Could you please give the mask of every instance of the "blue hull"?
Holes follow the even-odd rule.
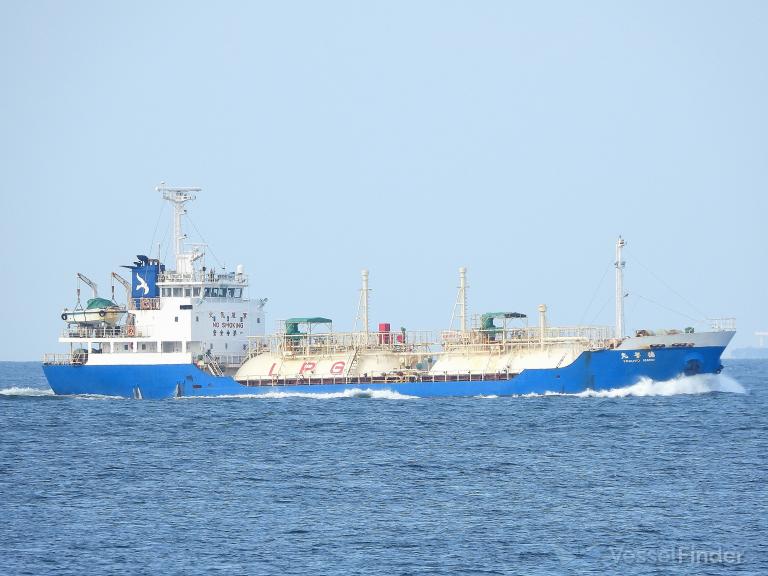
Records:
[[[646,350],[605,350],[583,353],[570,365],[560,368],[526,370],[509,380],[491,380],[425,381],[390,383],[360,383],[264,386],[245,386],[226,376],[216,377],[191,365],[125,365],[103,366],[73,365],[44,365],[43,370],[51,387],[57,395],[100,395],[157,399],[163,398],[258,394],[281,392],[304,393],[333,393],[356,389],[395,391],[405,395],[421,397],[492,395],[498,396],[548,392],[577,393],[588,389],[597,390],[627,387],[644,378],[663,381],[682,375],[717,373],[722,369],[720,359],[724,347],[703,347],[699,348],[667,348],[650,352]]]

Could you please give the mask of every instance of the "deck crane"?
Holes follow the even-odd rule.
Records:
[[[84,283],[90,287],[93,292],[93,297],[96,298],[98,297],[98,289],[96,284],[84,275],[78,272],[77,274],[77,278]],[[78,289],[78,296],[79,294],[79,287]]]
[[[113,279],[118,281],[124,288],[126,292],[126,296],[127,304],[128,309],[132,309],[133,300],[131,299],[132,289],[131,284],[124,278],[116,272],[112,272],[111,275]],[[113,300],[115,299],[114,292],[114,284],[113,287]]]

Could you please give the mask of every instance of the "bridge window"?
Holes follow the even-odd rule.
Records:
[[[165,297],[170,297],[172,293],[171,290],[171,288],[164,288],[166,287],[162,288],[162,296]]]
[[[179,287],[174,287],[173,290],[173,296],[176,297],[181,297],[182,295],[182,289]]]
[[[187,297],[191,297],[191,288],[189,287],[185,287],[184,290],[184,296]]]
[[[179,341],[163,341],[161,351],[165,353],[181,352],[182,347],[182,343]]]
[[[199,287],[194,287],[193,290],[193,297],[199,297],[201,293],[201,288]]]

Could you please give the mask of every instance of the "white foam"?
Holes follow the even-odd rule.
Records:
[[[473,397],[476,399],[494,399],[498,398],[498,395],[477,395]]]
[[[647,396],[666,396],[700,394],[715,392],[727,392],[741,394],[746,392],[743,386],[732,378],[722,375],[706,374],[708,375],[683,376],[666,381],[654,381],[645,377],[636,384],[623,388],[598,391],[588,390],[578,394],[582,396],[604,397]]]
[[[704,394],[715,392],[726,392],[740,394],[746,393],[744,387],[730,376],[709,374],[691,376],[681,376],[665,381],[655,381],[649,378],[643,378],[635,384],[626,387],[603,390],[594,390],[590,389],[577,393],[566,394],[554,392],[535,393],[520,395],[522,397],[562,396],[608,398],[659,396],[691,395]]]
[[[0,395],[9,396],[32,396],[36,397],[41,396],[51,396],[55,393],[50,389],[46,389],[26,387],[10,387],[12,388],[0,389]]]
[[[539,393],[533,392],[522,394],[513,395],[514,397],[523,398],[534,398],[548,396],[568,396],[574,394],[567,394],[550,391],[546,391],[543,393]]]
[[[354,388],[338,392],[319,393],[299,392],[272,392],[248,394],[227,395],[213,396],[186,396],[181,399],[202,398],[265,398],[270,399],[293,398],[329,399],[346,398],[366,398],[396,400],[416,399],[418,397],[401,394],[395,391],[389,390],[378,390]]]
[[[128,400],[128,398],[121,396],[108,395],[94,394],[77,394],[75,395],[68,395],[68,397],[85,400]]]

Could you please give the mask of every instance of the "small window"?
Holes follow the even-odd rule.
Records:
[[[175,318],[174,316],[174,321],[177,322],[178,322],[178,316],[176,316]]]
[[[125,344],[124,347],[124,351],[128,351],[129,347],[128,344]]]
[[[177,287],[173,288],[173,296],[176,297],[181,297],[182,295],[182,290],[180,287]]]
[[[199,322],[199,316],[196,316],[196,320],[194,321]]]
[[[261,319],[260,317],[257,317],[257,323],[260,323]]]
[[[144,350],[146,350],[146,344],[144,343],[141,344],[141,349]]]
[[[224,347],[225,347],[226,350],[228,348],[228,344],[226,342]]]
[[[193,290],[193,297],[199,297],[201,292],[201,291],[200,287],[194,287]]]

